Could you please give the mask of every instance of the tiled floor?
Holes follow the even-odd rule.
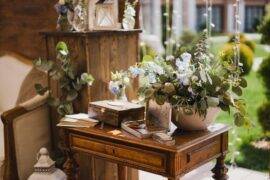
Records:
[[[267,173],[263,173],[246,169],[242,168],[229,168],[228,177],[229,175],[229,180],[270,180],[269,176]],[[193,171],[181,178],[181,180],[212,180],[211,176],[212,176],[211,170],[214,165],[212,162],[211,162]],[[167,178],[166,178],[146,172],[140,171],[139,175],[139,179],[142,180],[167,180]]]

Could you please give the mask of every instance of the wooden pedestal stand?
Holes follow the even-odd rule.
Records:
[[[46,32],[42,33],[46,41],[47,59],[52,60],[56,59],[56,54],[55,47],[59,41],[63,41],[68,45],[70,52],[72,62],[76,64],[78,73],[89,72],[95,77],[95,81],[92,87],[86,88],[82,91],[78,100],[74,105],[76,112],[87,112],[89,102],[113,98],[108,89],[108,82],[110,81],[111,71],[120,70],[127,70],[129,66],[134,65],[139,61],[139,54],[138,37],[141,30],[137,29],[132,31],[118,30],[94,31],[84,33],[70,32]],[[54,141],[55,146],[59,140],[57,137],[56,122],[57,124],[59,119],[57,111],[52,108],[51,113],[52,126],[55,143]],[[58,82],[49,79],[49,85],[51,90],[52,96],[56,97],[60,96],[59,86]],[[128,96],[130,100],[136,97],[137,82],[128,91]],[[105,168],[109,170],[114,168]]]

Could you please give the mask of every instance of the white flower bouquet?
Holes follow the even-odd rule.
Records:
[[[143,81],[139,90],[139,95],[147,101],[151,99],[160,105],[168,103],[175,109],[181,108],[185,114],[197,114],[202,117],[206,117],[209,108],[217,108],[229,112],[233,109],[234,111],[235,124],[240,126],[248,123],[247,113],[245,109],[245,104],[243,100],[238,97],[242,95],[242,88],[246,88],[247,84],[246,80],[240,76],[241,70],[232,62],[223,62],[218,60],[209,52],[207,42],[206,34],[203,34],[199,42],[196,46],[194,55],[187,52],[183,53],[178,57],[168,56],[164,58],[159,56],[151,60],[132,67],[130,69],[131,74],[142,76]]]

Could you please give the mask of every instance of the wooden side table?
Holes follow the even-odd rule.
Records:
[[[151,139],[144,139],[142,140],[133,136],[128,133],[118,129],[122,133],[115,135],[111,132],[116,129],[109,126],[104,126],[102,130],[99,126],[92,128],[64,128],[67,146],[70,150],[69,157],[65,165],[65,170],[70,180],[76,179],[79,172],[78,165],[73,155],[76,153],[84,152],[94,157],[105,159],[105,160],[117,163],[119,168],[118,173],[119,180],[127,180],[126,167],[131,167],[168,177],[169,180],[178,180],[180,177],[194,169],[214,159],[218,160],[212,171],[214,173],[213,178],[217,180],[224,180],[228,179],[227,174],[227,169],[224,163],[224,159],[228,149],[228,133],[229,127],[222,124],[215,124],[210,126],[207,131],[188,132],[175,136],[176,144],[171,146],[167,146],[156,142]]]

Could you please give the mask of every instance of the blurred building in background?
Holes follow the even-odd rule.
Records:
[[[142,6],[142,27],[144,31],[144,36],[150,35],[150,39],[155,37],[161,40],[164,35],[164,32],[166,27],[164,22],[166,18],[166,3],[168,3],[170,8],[170,13],[169,17],[172,30],[176,35],[180,35],[184,30],[196,31],[200,31],[204,29],[206,20],[204,15],[206,11],[205,4],[205,0],[141,0]],[[241,32],[255,32],[257,26],[262,19],[265,12],[265,5],[270,2],[270,0],[240,0],[240,18],[242,23],[241,28]],[[213,4],[212,11],[213,18],[212,20],[215,26],[213,29],[213,33],[229,33],[233,32],[234,26],[234,9],[233,5],[236,0],[212,0]]]

